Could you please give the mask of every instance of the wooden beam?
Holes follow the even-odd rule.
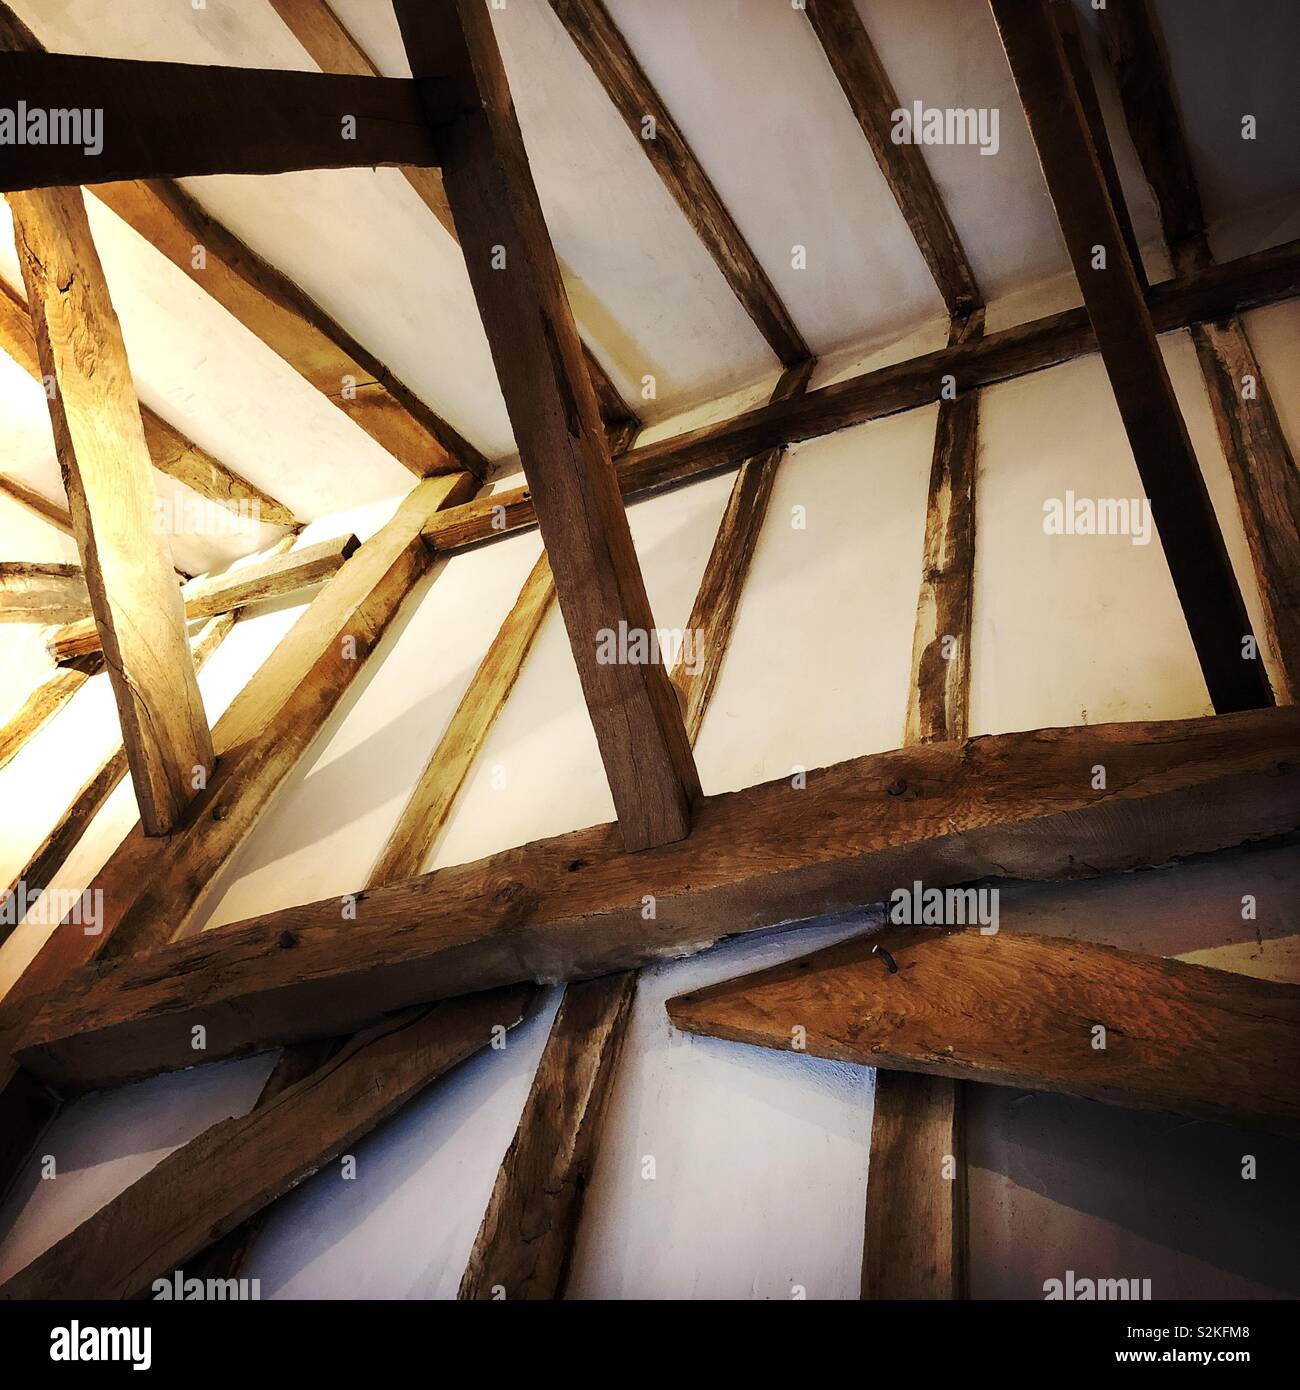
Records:
[[[1262,707],[1273,702],[1263,662],[1253,655],[1250,623],[1201,472],[1156,339],[1154,326],[1114,211],[1052,13],[1059,0],[989,0],[1130,443],[1214,708],[1220,712]]]
[[[180,587],[187,621],[210,617],[268,599],[286,596],[316,585],[335,574],[360,545],[356,536],[347,534],[208,576],[201,576]],[[56,662],[101,649],[94,619],[79,619],[56,630],[47,646]]]
[[[966,1165],[960,1083],[951,1079],[879,1070],[876,1077],[864,1228],[862,1299],[958,1299],[966,1297]],[[979,394],[973,391],[939,403],[930,480],[904,742],[910,744],[967,737],[976,531],[976,479]],[[983,309],[951,323],[950,345],[978,337],[983,331]]]
[[[32,691],[19,709],[0,729],[0,769],[4,768],[22,748],[71,698],[90,676],[103,668],[102,656],[94,656],[53,672],[43,679]]]
[[[0,192],[80,185],[95,181],[222,174],[272,174],[306,169],[438,164],[430,123],[453,116],[432,83],[421,91],[405,80],[27,52],[0,52],[0,89],[13,104],[0,133],[8,151],[0,175]]]
[[[667,1001],[670,1019],[687,1031],[788,1050],[792,1023],[803,1025],[809,1055],[888,1068],[1075,1095],[1122,1106],[1159,1110],[1286,1135],[1300,1136],[1300,987],[1102,946],[1019,933],[941,932],[912,928],[858,938],[797,960]],[[890,970],[876,947],[886,948],[897,969]]]
[[[952,1078],[881,1069],[876,1074],[867,1185],[861,1295],[864,1300],[955,1300],[967,1297],[967,1182],[963,1119],[964,1085]]]
[[[12,478],[0,474],[0,492],[70,536],[74,535],[70,514],[54,502]]]
[[[1274,662],[1279,703],[1300,699],[1300,474],[1242,320],[1236,313],[1190,327],[1224,453],[1229,466],[1256,576],[1265,636]],[[1166,56],[1155,19],[1144,0],[1114,0],[1099,16],[1106,51],[1113,67],[1129,131],[1155,198],[1172,261],[1180,274],[1196,273],[1212,263],[1199,195]]]
[[[1054,729],[906,748],[807,773],[806,788],[782,780],[703,800],[690,839],[632,854],[623,851],[615,825],[592,827],[356,895],[356,920],[343,920],[338,897],[268,915],[132,957],[113,959],[69,978],[25,1034],[23,1062],[48,1083],[80,1089],[192,1064],[191,1027],[206,1026],[209,1060],[354,1029],[395,1008],[521,980],[586,978],[700,950],[729,935],[860,908],[885,899],[901,880],[941,887],[992,876],[1038,880],[1078,877],[1170,861],[1288,832],[1300,824],[1300,709],[1289,707],[1214,718]],[[1092,789],[1098,763],[1108,772],[1106,790]],[[654,895],[656,916],[645,918],[646,892]]]
[[[0,562],[0,623],[57,623],[89,610],[89,599],[84,573],[80,565],[61,563],[20,561],[16,562]]]
[[[693,637],[697,661],[680,661],[670,677],[682,706],[688,738],[694,748],[719,677],[738,611],[741,595],[784,451],[778,446],[747,460],[738,471],[686,626]],[[774,403],[803,393],[816,362],[812,359],[785,370],[769,398]]]
[[[893,85],[851,0],[806,0],[804,9],[879,166],[929,268],[951,317],[964,317],[984,303],[973,272],[918,143],[894,141],[893,113],[901,107]]]
[[[812,355],[771,282],[686,139],[601,0],[550,0],[551,6],[642,149],[762,336],[782,363],[788,367]],[[645,138],[646,121],[653,121],[653,138]]]
[[[443,180],[462,238],[466,261],[554,574],[557,594],[626,845],[632,850],[683,837],[689,831],[691,803],[700,795],[699,781],[673,692],[662,664],[602,661],[602,641],[607,634],[652,631],[654,623],[567,299],[535,189],[487,9],[475,0],[442,0],[431,7],[398,0],[396,8],[413,73],[422,79],[439,76],[453,88],[463,114],[444,134]]]
[[[68,809],[29,859],[7,890],[6,899],[9,903],[32,903],[52,885],[56,874],[83,836],[88,826],[128,771],[125,749],[121,742],[77,793]],[[223,614],[209,620],[191,643],[196,673],[201,672],[208,659],[228,634],[235,622],[234,614]],[[0,943],[7,939],[23,918],[12,910],[0,924]]]
[[[273,9],[323,72],[369,76],[383,75],[365,51],[324,0],[270,0]],[[584,355],[606,429],[611,455],[621,452],[617,442],[628,428],[636,429],[638,422],[591,348],[584,342]],[[447,232],[459,245],[459,238],[438,170],[404,166],[400,172]]]
[[[547,556],[544,551],[524,584],[513,608],[495,637],[421,775],[371,874],[373,885],[395,882],[419,874],[445,823],[473,763],[514,686],[554,598],[554,584]]]
[[[140,409],[149,456],[155,468],[189,487],[199,495],[251,519],[271,525],[293,527],[299,524],[290,509],[222,463],[142,403]],[[44,384],[30,313],[23,297],[6,283],[0,280],[0,348],[39,383]]]
[[[459,1288],[460,1300],[549,1300],[563,1297],[585,1192],[589,1185],[615,1070],[631,1013],[636,984],[636,972],[622,972],[567,987],[537,1069],[514,1139],[502,1162],[489,1203]]]
[[[183,825],[167,840],[148,840],[137,825],[90,884],[102,897],[103,911],[97,935],[87,935],[74,922],[58,926],[0,1004],[0,1192],[35,1141],[50,1110],[11,1060],[12,1046],[43,998],[71,972],[96,958],[147,950],[186,930],[202,899],[332,715],[432,558],[419,535],[428,512],[462,497],[475,485],[468,475],[434,477],[419,484],[389,523],[361,546],[349,565],[327,584],[215,724],[214,739],[220,762],[206,789],[189,805]]]
[[[971,628],[973,611],[979,394],[971,390],[939,404],[929,484],[922,561],[922,580],[913,639],[911,679],[904,731],[904,743],[966,738],[968,730]],[[983,310],[953,323],[949,340],[951,346],[980,337],[983,331]]]
[[[89,228],[80,190],[73,188],[10,195],[17,244],[44,375],[58,382],[48,401],[57,448],[91,600],[107,660],[143,826],[150,835],[166,835],[178,821],[199,777],[208,775],[215,758],[186,638],[183,606],[155,522],[155,496],[143,428],[121,334]]]
[[[620,461],[617,472],[620,489],[627,500],[643,497],[731,468],[766,449],[817,437],[938,401],[944,377],[952,376],[958,392],[992,385],[1064,363],[1098,350],[1085,308],[1055,314],[831,384],[786,401],[767,404],[730,419],[629,451]],[[1300,240],[1152,288],[1149,299],[1155,330],[1165,332],[1300,295]],[[454,551],[537,525],[530,491],[522,486],[453,510],[431,522],[428,537],[442,552]]]
[[[170,1155],[1,1287],[0,1296],[9,1299],[60,1298],[126,1299],[148,1294],[155,1279],[169,1279],[209,1244],[340,1155],[434,1080],[489,1043],[495,1029],[514,1027],[524,1015],[533,991],[515,987],[417,1010],[381,1024],[351,1042],[323,1068],[248,1115],[219,1122]]]

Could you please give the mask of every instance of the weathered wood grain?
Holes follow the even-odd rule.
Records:
[[[1052,13],[1057,0],[989,0],[1109,378],[1214,708],[1220,712],[1262,707],[1273,702],[1263,661],[1249,654],[1250,621],[1188,432],[1158,345],[1149,309],[1118,223]]]
[[[361,543],[353,535],[330,539],[216,574],[193,579],[180,588],[187,620],[192,621],[232,611],[260,601],[285,596],[318,584],[337,572]],[[93,619],[83,619],[64,625],[52,635],[47,645],[56,662],[100,649],[99,635]]]
[[[414,75],[450,81],[463,113],[443,134],[443,177],[465,253],[466,261],[554,575],[557,595],[625,842],[630,850],[682,837],[689,831],[691,806],[701,789],[675,696],[661,663],[602,661],[602,636],[626,630],[650,633],[655,625],[568,303],[531,172],[487,8],[471,0],[428,7],[399,0],[396,10]]]
[[[938,887],[990,877],[1042,880],[1080,877],[1166,862],[1281,834],[1300,826],[1300,707],[1287,707],[1214,718],[1059,729],[916,746],[812,771],[802,788],[784,780],[702,800],[690,839],[631,854],[623,850],[616,825],[596,826],[355,895],[356,920],[345,920],[338,897],[281,911],[132,957],[104,961],[68,979],[25,1034],[24,1064],[53,1084],[87,1088],[189,1064],[191,1026],[207,1027],[209,1060],[352,1030],[396,1008],[525,979],[565,980],[591,977],[697,951],[729,935],[860,908],[917,879]],[[158,912],[165,916],[174,897],[164,884]],[[1106,769],[1106,788],[1093,789],[1098,764]],[[645,917],[645,895],[654,898],[655,916]]]
[[[426,102],[445,120],[453,111],[439,103],[436,87],[419,91],[411,81],[33,52],[0,52],[0,88],[15,105],[24,100],[29,110],[96,110],[104,113],[93,138],[99,148],[91,154],[89,140],[9,144],[0,177],[0,192],[80,185],[90,181],[225,174],[270,174],[304,169],[437,164],[436,146],[424,114]]]
[[[962,1114],[964,1083],[945,1077],[879,1069],[876,1078],[868,1170],[861,1295],[864,1300],[952,1300],[967,1297],[967,1191]]]
[[[216,1124],[172,1154],[0,1288],[0,1297],[11,1299],[129,1298],[148,1293],[154,1279],[168,1278],[192,1256],[343,1153],[435,1079],[490,1042],[495,1028],[512,1028],[523,1016],[533,991],[519,986],[443,1003],[389,1020],[356,1038],[325,1065],[279,1095],[271,1105]]]
[[[585,1192],[591,1177],[612,1082],[631,1011],[636,985],[636,972],[624,972],[568,986],[538,1066],[515,1136],[501,1164],[487,1209],[459,1288],[459,1299],[552,1300],[563,1296]]]
[[[946,377],[953,377],[958,393],[1049,368],[1099,350],[1085,308],[1055,314],[834,383],[783,402],[770,403],[726,420],[631,450],[620,459],[617,473],[621,494],[630,501],[733,467],[764,450],[823,435],[936,402]],[[1148,299],[1155,330],[1162,333],[1300,295],[1300,244],[1300,240],[1152,287]],[[520,487],[450,512],[431,523],[429,537],[442,551],[454,551],[537,524],[529,489]]]
[[[668,1000],[668,1014],[679,1029],[787,1049],[796,1024],[811,1055],[907,1071],[1076,1095],[1127,1107],[1161,1110],[1293,1136],[1300,1135],[1300,987],[1095,945],[1018,933],[903,928],[878,936],[860,937],[781,966]],[[873,949],[884,944],[897,966],[895,973]]]
[[[3,561],[0,565],[0,623],[60,623],[89,611],[89,595],[81,565],[55,562]]]
[[[155,523],[156,498],[140,414],[119,325],[92,238],[79,188],[9,194],[16,240],[44,376],[58,382],[47,401],[80,554],[112,684],[143,826],[148,834],[164,835],[177,823],[200,775],[213,767],[213,747],[186,640],[184,613],[168,555]]]
[[[976,279],[918,142],[895,143],[893,113],[901,107],[892,83],[851,0],[807,0],[803,7],[834,73],[940,291],[950,316],[963,317],[984,303]]]
[[[781,362],[788,367],[812,355],[771,282],[686,139],[601,0],[550,0],[551,6],[631,132],[753,322]],[[654,120],[654,138],[644,138],[646,119]]]
[[[752,558],[765,517],[784,449],[774,448],[747,460],[737,473],[687,624],[695,645],[694,660],[679,662],[670,675],[681,704],[687,735],[694,748],[724,662]],[[784,371],[771,397],[774,402],[804,392],[815,363],[812,358]]]

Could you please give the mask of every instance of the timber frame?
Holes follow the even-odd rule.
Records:
[[[18,880],[44,889],[129,767],[142,819],[93,880],[106,905],[100,936],[58,926],[0,1007],[0,1186],[13,1178],[65,1096],[192,1065],[191,1028],[207,1029],[207,1060],[285,1048],[254,1110],[187,1143],[2,1287],[6,1297],[133,1297],[180,1264],[235,1272],[272,1202],[530,1009],[536,981],[564,982],[566,992],[461,1284],[461,1297],[560,1298],[642,967],[740,933],[870,907],[901,882],[1047,881],[1172,863],[1300,832],[1300,485],[1270,397],[1247,411],[1232,382],[1255,361],[1241,315],[1300,295],[1300,241],[1214,263],[1146,0],[1111,0],[1103,28],[1136,147],[1156,196],[1176,275],[1148,285],[1086,68],[1060,0],[989,0],[1084,300],[1084,307],[986,332],[984,295],[920,149],[887,138],[895,91],[851,0],[807,0],[807,19],[929,268],[951,321],[946,347],[827,385],[789,312],[601,0],[549,1],[626,122],[652,111],[664,138],[644,150],[784,369],[766,405],[638,448],[635,419],[576,326],[483,0],[393,0],[413,77],[384,78],[323,0],[268,0],[324,71],[287,73],[52,55],[0,4],[0,84],[37,105],[101,105],[109,115],[93,192],[175,256],[204,212],[170,180],[194,174],[396,165],[461,246],[520,454],[524,484],[488,493],[485,460],[299,292],[211,220],[205,233],[225,268],[213,293],[307,376],[312,344],[366,370],[383,396],[367,425],[421,480],[378,534],[294,549],[292,533],[252,565],[178,585],[161,543],[125,560],[121,523],[146,514],[152,465],[226,500],[258,495],[286,528],[294,517],[139,405],[83,205],[84,159],[75,147],[25,147],[0,176],[24,238],[26,296],[0,296],[0,347],[61,387],[50,402],[69,510],[1,478],[0,488],[74,534],[82,565],[0,573],[0,618],[45,613],[60,667],[0,733],[0,766],[107,664],[123,736]],[[968,736],[981,389],[1099,352],[1118,404],[1215,714],[1197,719]],[[787,445],[938,402],[903,747],[719,797],[703,795],[693,756],[736,624],[745,580]],[[344,921],[335,897],[190,936],[204,891],[240,848],[434,561],[534,525],[545,546]],[[963,1090],[1020,1073],[995,1061],[922,1074],[905,1051],[845,1043],[828,1017],[822,1055],[881,1062],[866,1224],[863,1297],[965,1297]],[[427,873],[429,853],[556,600],[615,805],[616,821]],[[625,503],[732,469],[736,477],[689,619],[708,636],[699,669],[598,662],[599,631],[655,628]],[[1271,682],[1156,340],[1191,329],[1238,494],[1260,597]],[[213,728],[207,727],[194,673],[250,602],[320,585],[306,612]],[[770,1046],[789,969],[671,1001],[679,1026]],[[1130,1086],[1149,1103],[1220,1118],[1207,1097],[1172,1085],[1170,1059],[1143,1057]],[[1266,1092],[1271,1072],[1233,1097],[1232,1119],[1295,1133],[1296,1111]],[[932,971],[1000,969],[1013,950],[945,937]],[[856,940],[819,963],[844,990],[881,987]],[[79,317],[106,347],[93,371],[61,321],[60,290],[76,275]],[[1200,989],[1212,1009],[1224,986],[1130,957],[1134,980]],[[1273,1032],[1239,1036],[1216,1015],[1239,1080]],[[1056,948],[1024,937],[1014,946],[1049,981]],[[933,1155],[956,1155],[960,1179],[935,1193]],[[1041,1084],[1099,1095],[1096,1078],[1051,1075]],[[1112,780],[1099,792],[1077,773],[1105,755]],[[1294,1025],[1297,1000],[1279,986],[1268,1005]],[[158,616],[145,644],[126,619],[142,610]],[[277,1163],[254,1174],[248,1158],[271,1147]],[[356,117],[358,139],[338,139],[341,113]],[[210,620],[191,644],[185,619]]]

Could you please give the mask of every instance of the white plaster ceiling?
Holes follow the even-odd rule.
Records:
[[[804,14],[784,0],[607,0],[612,14],[675,116],[814,351],[846,359],[905,338],[942,314],[942,303]],[[772,378],[775,360],[544,0],[512,0],[493,15],[545,211],[581,327],[625,394],[651,423]],[[214,214],[298,283],[432,406],[493,459],[512,453],[511,432],[459,250],[394,169],[192,179],[185,185]],[[407,489],[412,475],[103,207],[91,207],[93,224],[143,400],[306,519]],[[986,296],[996,301],[1067,275],[1069,266],[990,15],[981,0],[856,0],[902,103],[998,107],[1001,149],[991,158],[972,147],[927,146],[925,154]],[[1300,182],[1300,131],[1289,117],[1300,10],[1291,0],[1158,0],[1208,217],[1251,216],[1264,233],[1294,234]],[[315,66],[265,0],[131,0],[15,0],[15,8],[53,51],[308,70]],[[0,371],[0,421],[6,429],[6,469],[55,497],[59,488],[53,448],[22,383]],[[383,72],[408,73],[390,0],[335,0],[335,10]],[[1106,80],[1100,91],[1139,236],[1154,237],[1154,212]],[[0,227],[0,274],[17,281],[7,228]],[[1259,116],[1260,139],[1240,140],[1242,111]],[[656,376],[657,400],[639,399],[643,375]],[[791,268],[793,245],[808,247],[808,269]]]

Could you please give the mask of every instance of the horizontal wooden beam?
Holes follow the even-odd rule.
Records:
[[[768,277],[682,132],[601,0],[550,0],[551,6],[642,149],[753,322],[783,364],[790,366],[812,355]]]
[[[199,577],[180,587],[187,620],[192,621],[239,609],[256,602],[289,595],[317,584],[335,574],[361,544],[354,534],[323,541],[212,575]],[[60,628],[52,636],[47,646],[54,659],[61,661],[100,649],[99,635],[92,619],[79,619]]]
[[[817,437],[936,402],[949,376],[959,392],[1017,378],[1099,351],[1085,308],[1078,308],[970,339],[779,402],[770,403],[733,418],[629,451],[618,462],[617,473],[624,500],[633,500],[730,468],[767,449]],[[1299,239],[1150,289],[1149,302],[1155,329],[1163,333],[1252,308],[1300,297],[1300,243]],[[444,553],[478,544],[537,524],[529,489],[523,487],[499,492],[467,506],[451,509],[431,521],[428,537]]]
[[[435,82],[420,88],[408,80],[79,56],[38,52],[0,52],[0,88],[7,104],[0,112],[0,139],[7,150],[0,172],[0,193],[126,179],[228,174],[269,174],[306,169],[401,165],[436,166],[439,162],[430,122],[451,117]]]
[[[1015,932],[934,931],[910,927],[851,940],[767,970],[670,999],[666,1008],[674,1025],[690,1032],[789,1051],[794,1024],[809,1055],[891,1069],[1069,1094],[1133,1108],[1155,1109],[1297,1137],[1300,1131],[1300,987],[1098,945]]]
[[[82,567],[77,564],[38,562],[0,562],[0,623],[59,623],[89,611],[89,596]]]
[[[387,1021],[352,1040],[324,1066],[250,1114],[221,1121],[171,1154],[0,1288],[0,1299],[123,1299],[148,1295],[155,1279],[169,1280],[203,1249],[342,1153],[417,1095],[430,1082],[488,1044],[497,1028],[511,1029],[523,1018],[533,991],[516,987],[447,1002]]]
[[[1300,707],[1288,707],[1225,717],[1046,730],[904,748],[736,792],[703,799],[690,838],[629,855],[612,825],[593,827],[355,895],[356,920],[345,920],[338,897],[286,910],[79,972],[67,981],[26,1032],[22,1063],[58,1087],[93,1087],[195,1063],[191,1028],[205,1026],[209,1060],[354,1029],[395,1008],[526,979],[579,979],[698,951],[729,935],[860,908],[917,879],[940,887],[990,876],[1040,880],[1078,877],[1160,863],[1288,832],[1300,824]],[[1096,766],[1105,768],[1106,787],[1096,790]]]

